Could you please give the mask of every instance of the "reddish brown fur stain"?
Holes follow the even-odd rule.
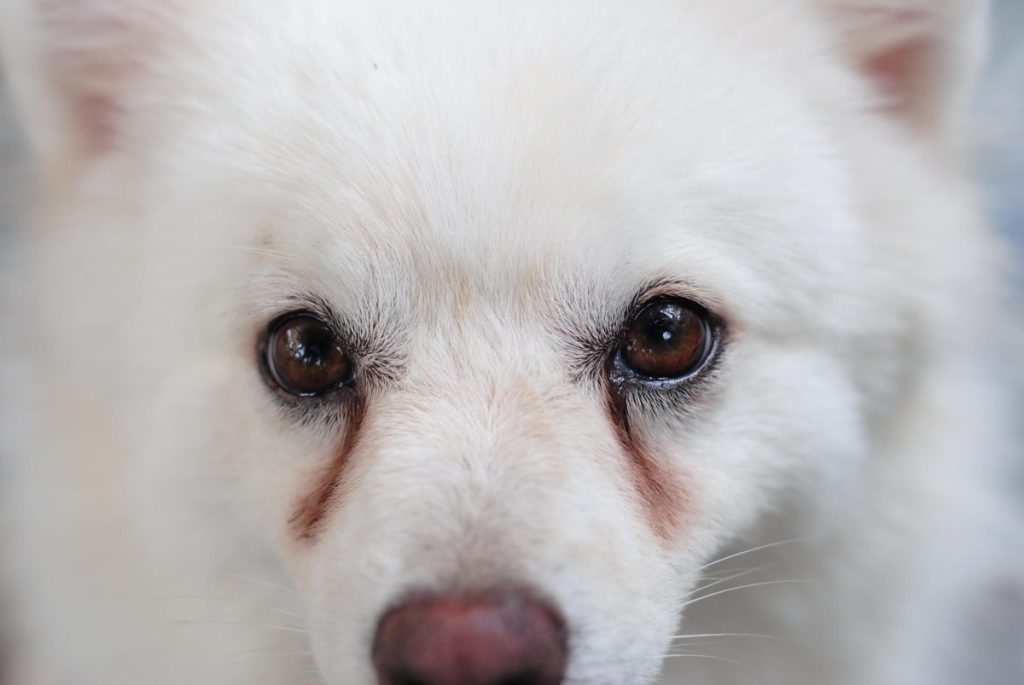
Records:
[[[299,541],[313,541],[317,538],[325,518],[331,507],[336,505],[346,469],[357,443],[365,414],[365,405],[360,401],[356,401],[352,406],[343,442],[336,456],[315,481],[310,491],[300,502],[290,520],[291,525]]]
[[[609,394],[608,413],[629,464],[635,491],[643,505],[650,525],[658,537],[666,544],[670,543],[677,537],[687,505],[688,496],[678,473],[651,455],[642,443],[630,430],[625,405],[613,389]]]

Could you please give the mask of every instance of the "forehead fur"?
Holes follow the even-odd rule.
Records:
[[[411,278],[518,297],[532,283],[577,282],[585,293],[610,282],[619,292],[595,292],[595,301],[622,301],[651,279],[685,279],[710,303],[722,303],[754,320],[769,312],[812,306],[793,295],[815,282],[815,299],[844,296],[848,263],[810,258],[825,252],[858,258],[838,194],[844,180],[833,142],[786,74],[814,46],[813,36],[794,35],[792,45],[768,47],[764,37],[793,10],[784,3],[742,3],[746,11],[681,4],[673,14],[627,11],[617,3],[453,3],[443,6],[396,2],[386,10],[354,2],[267,9],[223,3],[202,11],[218,35],[205,37],[181,99],[155,115],[165,130],[167,116],[181,115],[181,134],[171,137],[166,163],[191,170],[178,177],[193,178],[197,153],[228,174],[226,192],[260,196],[274,247],[302,257],[305,279],[319,274],[340,282],[320,284],[336,293],[359,292],[383,269]],[[245,39],[249,34],[275,37],[258,43]]]

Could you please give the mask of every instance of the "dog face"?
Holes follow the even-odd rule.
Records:
[[[646,683],[656,676],[688,595],[713,554],[771,516],[798,518],[805,533],[854,492],[878,422],[898,394],[917,293],[888,262],[901,259],[893,227],[905,218],[865,174],[891,124],[862,108],[868,88],[837,60],[825,25],[799,4],[729,2],[636,8],[614,3],[516,6],[330,3],[274,8],[228,3],[91,14],[92,26],[138,59],[98,60],[104,83],[86,98],[68,86],[63,107],[79,111],[77,128],[49,128],[35,138],[51,209],[43,240],[57,257],[42,267],[60,304],[61,354],[94,386],[118,432],[127,506],[138,545],[170,567],[220,572],[280,560],[299,590],[318,666],[329,683]],[[506,665],[460,664],[460,643],[505,656]],[[881,157],[916,169],[897,151]]]

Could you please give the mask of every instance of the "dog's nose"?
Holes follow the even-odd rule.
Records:
[[[387,612],[380,620],[373,648],[373,660],[380,685],[558,685],[562,682],[566,659],[566,636],[563,622],[552,608],[522,591],[503,591],[470,597],[432,597],[413,599]]]

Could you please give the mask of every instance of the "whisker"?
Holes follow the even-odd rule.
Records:
[[[698,648],[705,649],[715,647],[719,647],[723,645],[723,640],[710,640],[697,640],[678,644],[674,642],[669,647],[674,648],[696,649]],[[665,654],[673,654],[670,651]]]
[[[159,595],[140,597],[136,600],[143,602],[166,601],[206,601],[229,602],[237,601],[237,598],[221,596],[197,595],[169,595],[165,596]]]
[[[729,637],[756,638],[772,640],[785,642],[790,641],[786,638],[769,634],[747,633],[707,633],[703,634],[685,634],[673,636],[673,641],[678,640],[687,640],[690,638],[722,638]]]
[[[235,614],[210,614],[198,617],[193,620],[200,621],[236,621],[242,624],[250,623],[257,624],[260,619],[258,615],[254,614]],[[295,624],[287,624],[291,628],[304,628],[304,623],[300,622]],[[179,619],[181,621],[187,621],[194,619]]]
[[[693,598],[684,603],[682,607],[687,607],[698,602],[717,596],[731,592],[747,589],[774,585],[787,584],[807,583],[814,582],[806,579],[784,579],[780,580],[772,580],[746,584],[734,587],[727,588]]]
[[[193,619],[172,619],[171,623],[182,625],[237,625],[259,627],[304,635],[308,635],[308,630],[304,628],[241,620],[212,617],[213,618]]]
[[[300,614],[277,607],[268,607],[269,610],[284,616],[299,619],[300,621],[304,621],[306,617]]]
[[[805,537],[793,538],[760,545],[727,555],[727,556],[714,560],[703,565],[698,570],[702,571],[710,568],[729,560],[760,551],[786,545],[810,541],[815,538],[806,535]]]
[[[271,581],[257,578],[236,572],[231,572],[230,575],[239,579],[248,581],[256,584],[265,586],[291,593],[296,594],[299,592],[294,588]]]
[[[729,663],[751,671],[756,670],[748,664],[732,659],[718,656],[696,653],[670,653],[665,656],[666,659],[673,658],[700,658]]]
[[[722,584],[731,580],[734,580],[771,567],[780,565],[776,563],[770,563],[744,569],[726,576],[717,578],[696,588],[694,592],[702,592],[708,589]]]
[[[263,657],[276,659],[289,657],[296,658],[300,657],[307,658],[312,658],[313,654],[308,650],[285,652],[277,651],[271,647],[271,649],[253,650],[249,650],[240,654],[224,663],[222,667],[229,667],[243,664],[250,661]]]

